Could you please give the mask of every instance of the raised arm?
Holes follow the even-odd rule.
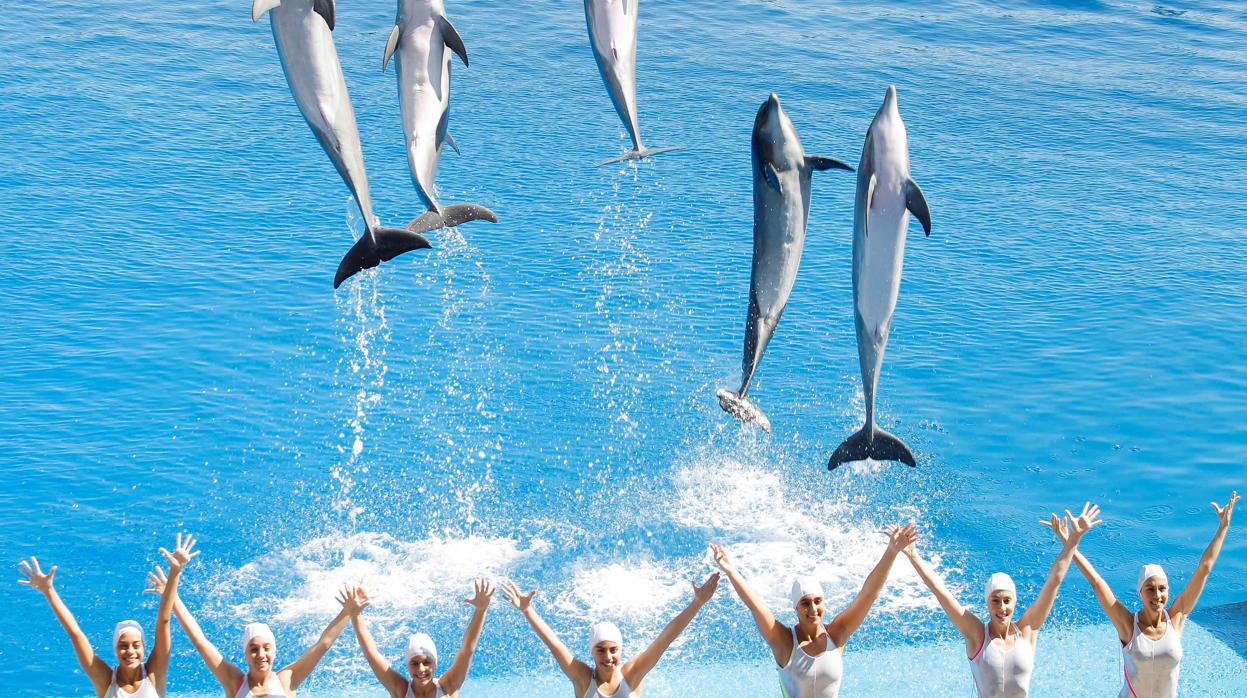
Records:
[[[1218,529],[1204,552],[1198,565],[1186,587],[1175,599],[1170,610],[1171,615],[1189,615],[1193,610],[1206,584],[1208,578],[1219,555],[1229,528],[1234,506],[1240,497],[1235,490],[1225,507],[1219,507],[1215,502],[1211,503],[1219,518]]]
[[[1120,642],[1124,645],[1128,643],[1133,633],[1133,614],[1122,604],[1118,601],[1111,588],[1079,550],[1075,549],[1073,555],[1074,561],[1091,586],[1102,608],[1118,632]]]
[[[762,636],[769,646],[778,665],[782,666],[786,664],[792,652],[792,637],[788,628],[777,620],[762,600],[752,589],[734,566],[723,546],[711,544],[710,548],[715,561],[729,580],[737,594],[749,609]]]
[[[466,680],[474,652],[482,631],[487,610],[495,588],[487,579],[477,579],[474,584],[474,597],[463,600],[474,608],[473,614],[465,631],[461,646],[450,668],[444,673],[439,682],[444,692],[450,695],[458,690]]]
[[[687,607],[668,623],[649,646],[624,665],[625,676],[633,690],[638,690],[645,677],[654,667],[673,641],[679,636],[699,611],[714,595],[720,578],[720,573],[716,571],[710,575],[700,587],[693,583],[694,598]]]
[[[983,622],[960,603],[947,588],[942,580],[919,555],[915,545],[911,544],[903,551],[922,581],[928,588],[950,620],[962,635],[966,643],[967,656],[974,654],[983,643]]]
[[[917,529],[912,523],[903,527],[892,527],[889,531],[888,543],[880,560],[865,581],[857,596],[848,608],[835,617],[827,629],[837,647],[843,648],[851,636],[863,621],[885,584],[897,554],[915,542],[917,538]]]
[[[298,660],[283,668],[281,672],[289,672],[289,685],[292,690],[297,689],[307,678],[318,663],[333,645],[346,626],[351,615],[357,615],[362,610],[361,599],[355,593],[353,588],[348,586],[338,593],[337,600],[343,607],[322,633],[318,639]]]
[[[574,654],[562,643],[554,632],[537,613],[531,602],[537,591],[531,591],[526,595],[521,593],[516,585],[508,580],[501,585],[502,591],[510,603],[520,610],[540,639],[544,642],[564,673],[572,680],[578,691],[592,680],[592,671],[588,665],[575,659]]]
[[[362,652],[374,674],[391,696],[402,696],[406,694],[407,679],[401,674],[392,669],[390,664],[378,649],[362,615],[362,609],[369,605],[369,599],[362,586],[355,588],[354,593],[357,605],[361,611],[350,616],[350,621]]]
[[[194,551],[195,541],[194,536],[178,534],[175,549],[172,553],[161,547],[159,552],[167,559],[170,569],[164,588],[160,595],[153,646],[147,661],[147,670],[158,694],[164,695],[167,678],[167,670],[171,647],[171,617],[175,601],[178,580],[184,568],[200,552]]]
[[[235,666],[225,660],[217,648],[208,640],[194,617],[185,605],[175,587],[170,594],[173,599],[173,611],[188,638],[221,686],[228,692],[236,691],[244,673]],[[149,593],[155,593],[163,596],[168,586],[168,579],[160,567],[156,567],[154,571],[148,574]]]
[[[95,654],[89,641],[78,625],[74,617],[62,600],[54,587],[54,576],[58,567],[54,566],[44,575],[36,558],[32,557],[29,561],[22,560],[18,568],[27,579],[19,580],[19,584],[30,586],[43,594],[58,620],[71,640],[77,659],[90,679],[98,694],[102,694],[111,683],[112,675],[110,666]]]
[[[1040,521],[1042,525],[1050,527],[1063,544],[1061,552],[1051,566],[1044,585],[1035,601],[1019,619],[1018,624],[1020,628],[1029,628],[1033,631],[1039,630],[1045,622],[1050,613],[1081,537],[1092,528],[1102,523],[1099,519],[1099,507],[1088,502],[1084,504],[1084,508],[1079,516],[1075,516],[1067,509],[1064,519],[1053,513],[1049,521]]]

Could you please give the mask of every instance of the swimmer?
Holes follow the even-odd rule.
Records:
[[[1136,590],[1144,607],[1136,614],[1127,609],[1115,596],[1110,587],[1080,552],[1073,558],[1092,587],[1099,602],[1116,629],[1122,649],[1124,684],[1118,698],[1172,698],[1177,695],[1180,665],[1183,657],[1181,635],[1187,620],[1202,592],[1223,545],[1230,523],[1233,509],[1240,496],[1233,492],[1227,504],[1222,507],[1213,502],[1212,506],[1219,518],[1219,526],[1185,588],[1166,609],[1170,591],[1166,573],[1160,565],[1150,564],[1143,565],[1137,577]]]
[[[780,689],[784,698],[835,698],[840,695],[840,682],[844,675],[844,646],[860,625],[882,590],[898,554],[918,538],[918,530],[912,524],[903,527],[895,526],[888,529],[888,544],[875,568],[870,572],[853,602],[829,623],[823,624],[824,604],[823,587],[815,577],[805,576],[793,580],[790,598],[797,613],[797,624],[790,628],[778,621],[733,565],[724,548],[718,545],[709,546],[715,560],[750,611],[779,668]]]
[[[1017,594],[1013,581],[1006,573],[998,572],[991,575],[985,587],[985,602],[989,621],[983,622],[952,595],[941,579],[920,556],[912,544],[903,551],[919,575],[963,637],[978,698],[1024,698],[1028,695],[1034,666],[1037,635],[1052,610],[1060,586],[1076,553],[1078,543],[1085,533],[1101,523],[1098,506],[1087,503],[1078,517],[1067,510],[1065,518],[1052,514],[1050,520],[1040,523],[1051,528],[1063,544],[1062,550],[1050,568],[1047,578],[1034,603],[1015,621]]]
[[[467,677],[471,661],[484,625],[486,612],[494,592],[493,585],[486,580],[480,579],[475,582],[475,595],[463,601],[475,609],[466,629],[459,651],[449,669],[439,678],[434,678],[438,662],[438,653],[432,638],[422,632],[410,637],[404,655],[405,663],[411,676],[410,682],[392,667],[379,650],[360,612],[369,602],[366,592],[359,586],[354,591],[357,611],[351,614],[351,623],[364,655],[377,678],[392,698],[455,698]]]
[[[295,692],[338,638],[351,615],[359,612],[359,597],[351,586],[346,586],[336,597],[342,609],[323,632],[317,642],[296,661],[280,669],[273,669],[277,653],[275,637],[267,625],[260,623],[251,623],[245,626],[242,641],[242,650],[246,659],[247,671],[227,661],[216,647],[207,639],[197,621],[174,591],[173,610],[187,636],[224,690],[226,698],[295,698]],[[159,568],[147,578],[153,592],[162,594],[166,584],[166,577]]]
[[[719,572],[714,572],[701,587],[693,584],[694,600],[668,623],[649,646],[630,660],[622,661],[622,635],[617,626],[609,622],[598,622],[591,627],[589,648],[593,663],[592,667],[576,658],[538,614],[532,603],[536,590],[523,595],[513,582],[504,582],[501,588],[509,601],[520,610],[573,684],[576,696],[586,698],[634,698],[640,695],[643,680],[656,665],[670,645],[683,631],[702,607],[713,597],[719,581]]]
[[[119,664],[114,670],[95,651],[54,587],[53,580],[57,567],[53,565],[45,575],[36,558],[21,562],[20,569],[27,579],[18,581],[43,593],[57,618],[69,636],[78,660],[94,687],[97,698],[163,698],[166,693],[167,669],[171,646],[170,621],[178,579],[185,565],[200,553],[193,550],[195,543],[193,536],[178,534],[175,550],[171,553],[163,548],[159,549],[170,565],[168,584],[159,601],[153,646],[145,664],[145,637],[141,626],[137,621],[125,620],[116,624],[113,633],[113,647]]]

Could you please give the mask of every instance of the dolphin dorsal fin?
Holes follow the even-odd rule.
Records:
[[[924,195],[920,187],[912,178],[908,178],[904,185],[906,208],[921,222],[926,236],[931,236],[931,224],[929,208]]]
[[[842,169],[840,170],[855,171],[852,166],[836,158],[820,156],[806,156],[805,161],[807,166],[815,170]]]
[[[330,30],[333,31],[335,27],[335,0],[314,0],[313,8],[316,13],[322,16]]]
[[[436,19],[437,26],[441,32],[445,45],[457,54],[465,66],[468,66],[468,55],[465,46],[461,37],[448,18],[444,15],[439,15]]]
[[[264,14],[281,4],[281,0],[254,0],[252,10],[252,18],[253,22],[257,22],[262,18]]]
[[[390,34],[384,51],[382,67],[382,71],[385,72],[389,61],[391,57],[394,53],[401,35],[400,27],[396,24],[393,28]]]

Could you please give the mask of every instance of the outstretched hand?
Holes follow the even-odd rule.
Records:
[[[715,570],[699,588],[694,582],[692,585],[696,602],[703,605],[711,599],[716,592],[720,577],[720,573]]]
[[[144,592],[163,596],[168,580],[162,568],[157,565],[152,572],[150,570],[147,576],[147,581],[149,588]]]
[[[493,584],[488,580],[481,578],[474,581],[474,595],[472,598],[464,599],[464,602],[482,611],[486,610],[491,601],[493,594],[495,590]]]
[[[507,599],[514,607],[523,612],[530,608],[533,597],[537,594],[537,590],[535,589],[527,594],[522,594],[513,581],[507,580],[502,583],[501,587],[503,592]]]
[[[1218,506],[1216,502],[1211,503],[1220,520],[1220,526],[1224,528],[1229,528],[1232,513],[1235,503],[1239,500],[1240,496],[1234,490],[1228,503],[1223,507]]]
[[[19,570],[28,578],[18,583],[29,586],[47,595],[53,588],[53,579],[57,569],[55,565],[44,575],[36,558],[32,556],[29,561],[24,560],[20,561]]]
[[[904,526],[889,526],[887,530],[888,538],[887,551],[893,554],[904,553],[908,554],[912,547],[916,543],[918,536],[918,532],[915,524],[910,523]]]
[[[196,543],[194,536],[188,533],[185,537],[179,531],[175,550],[171,553],[163,547],[158,550],[165,557],[169,565],[169,576],[179,574],[188,562],[201,553],[193,550]]]
[[[370,600],[362,585],[354,586],[347,584],[337,594],[336,599],[348,616],[355,617],[359,615],[365,607],[369,605]]]
[[[1100,509],[1097,505],[1086,502],[1082,511],[1079,515],[1075,516],[1067,508],[1065,517],[1059,517],[1053,513],[1049,521],[1041,521],[1041,524],[1052,529],[1056,536],[1068,547],[1074,547],[1089,530],[1103,523],[1099,517]]]
[[[714,561],[722,571],[729,574],[734,571],[734,567],[725,548],[716,544],[710,544],[709,547],[712,553]]]

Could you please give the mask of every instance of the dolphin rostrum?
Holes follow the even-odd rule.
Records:
[[[781,317],[795,281],[803,249],[810,202],[812,170],[842,169],[852,171],[852,166],[833,158],[806,155],[794,126],[782,108],[778,96],[772,93],[757,112],[752,135],[752,161],[754,204],[754,241],[748,317],[745,332],[741,387],[736,393],[721,388],[716,394],[723,409],[745,423],[756,423],[769,433],[771,424],[765,415],[746,395],[763,354]]]
[[[896,460],[913,466],[917,463],[910,449],[897,437],[878,427],[874,421],[878,379],[900,286],[906,236],[911,212],[920,222],[926,235],[932,231],[929,208],[922,191],[910,175],[907,133],[898,110],[895,87],[889,86],[882,104],[868,129],[858,169],[855,202],[852,270],[856,333],[866,412],[865,425],[841,444],[830,457],[827,469],[834,469],[844,463],[869,459],[877,461]]]
[[[356,200],[367,231],[343,258],[335,275],[334,288],[338,287],[344,280],[360,270],[374,267],[407,251],[432,247],[419,231],[380,227],[373,213],[358,128],[332,35],[335,5],[333,0],[253,0],[252,21],[258,21],[265,13],[269,13],[274,39],[289,87],[303,116]]]
[[[412,227],[424,230],[442,225],[453,226],[466,221],[483,219],[496,223],[498,219],[490,209],[472,204],[441,206],[435,198],[434,182],[443,144],[449,143],[458,153],[458,147],[448,130],[450,105],[451,51],[457,54],[466,66],[469,60],[461,36],[447,18],[443,0],[399,0],[395,24],[385,48],[382,65],[383,72],[391,57],[395,58],[400,107],[410,173],[418,193],[429,212],[412,222]]]
[[[600,162],[599,166],[622,161],[646,157],[664,152],[682,149],[683,145],[650,149],[643,145],[639,131],[636,100],[636,74],[637,20],[638,0],[584,0],[585,14],[591,44],[599,70],[613,104],[633,143],[633,149],[621,156]]]

